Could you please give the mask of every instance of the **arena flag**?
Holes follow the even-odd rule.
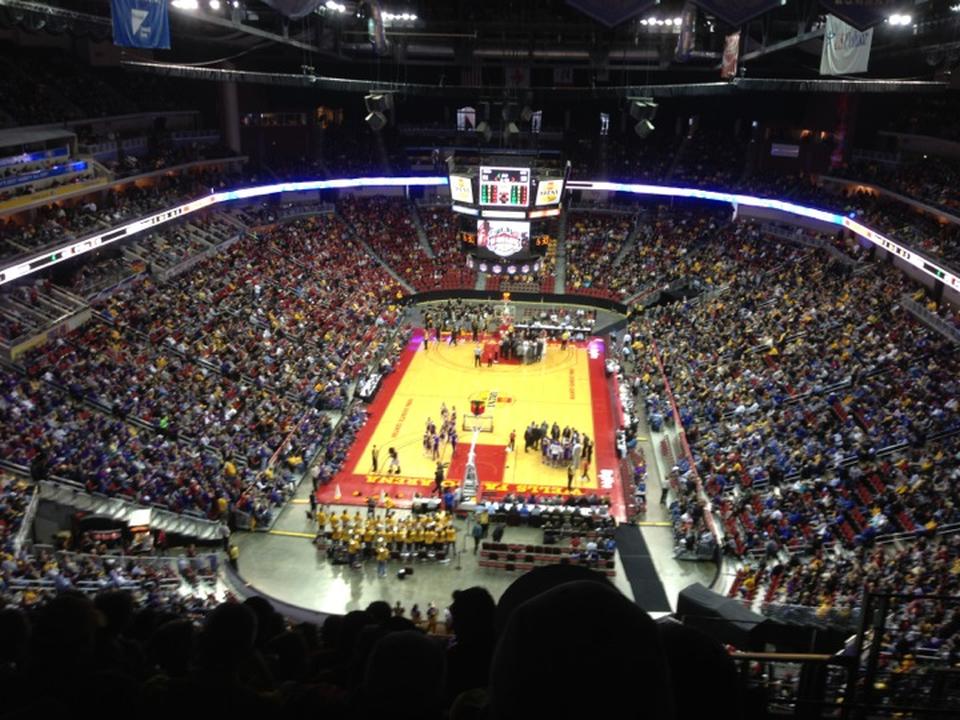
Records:
[[[872,28],[863,32],[832,15],[827,15],[820,66],[820,75],[844,75],[867,72],[872,42]]]
[[[735,77],[737,73],[740,41],[740,32],[738,31],[725,37],[721,68],[721,78],[729,80]]]
[[[900,0],[820,0],[820,4],[828,12],[860,31],[866,30],[884,21],[888,15],[906,4]]]
[[[111,0],[111,8],[114,44],[122,47],[165,49],[170,49],[170,36],[167,0]]]

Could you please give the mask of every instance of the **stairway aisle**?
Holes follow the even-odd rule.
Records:
[[[567,210],[561,214],[559,225],[556,247],[555,283],[554,292],[561,294],[566,293],[566,246],[567,224]]]
[[[426,234],[424,230],[416,203],[410,201],[410,208],[411,216],[421,246],[428,258],[434,259],[436,255],[433,249],[430,245]]]

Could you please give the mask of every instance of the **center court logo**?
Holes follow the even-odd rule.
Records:
[[[484,411],[493,409],[499,404],[512,404],[514,401],[514,397],[501,394],[497,391],[482,390],[471,394],[468,398],[472,414],[483,414]],[[475,409],[479,406],[479,410]]]

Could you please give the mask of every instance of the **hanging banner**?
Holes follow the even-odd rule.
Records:
[[[786,0],[692,0],[700,7],[733,27],[738,27],[768,11],[786,4]]]
[[[659,0],[567,0],[567,4],[575,8],[608,27],[614,27],[659,4]]]
[[[114,44],[123,47],[163,49],[170,49],[170,36],[167,0],[111,0],[111,9]]]
[[[844,75],[867,72],[874,30],[860,31],[832,15],[827,15],[820,66],[820,75]]]
[[[820,0],[820,5],[825,8],[827,12],[839,18],[848,24],[859,30],[864,31],[884,21],[889,15],[906,4],[901,0]]]
[[[738,67],[739,48],[740,40],[740,33],[739,31],[726,36],[725,41],[722,59],[721,74],[721,79],[731,79],[736,76]]]
[[[684,6],[680,16],[681,20],[680,29],[675,50],[675,60],[679,62],[684,62],[688,60],[692,51],[695,46],[695,36],[696,8],[692,3],[688,2]]]

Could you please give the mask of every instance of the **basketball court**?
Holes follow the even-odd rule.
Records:
[[[524,431],[530,423],[567,426],[589,436],[596,446],[585,479],[577,468],[570,493],[577,495],[599,494],[609,496],[616,516],[622,516],[622,494],[613,437],[615,428],[609,383],[604,374],[603,340],[597,339],[569,345],[564,351],[559,344],[549,343],[541,361],[529,364],[494,363],[475,367],[475,343],[464,342],[452,347],[446,340],[424,347],[422,332],[416,332],[402,353],[397,369],[387,377],[370,407],[371,417],[358,435],[341,472],[319,492],[320,502],[365,503],[368,496],[386,494],[399,506],[407,505],[417,493],[426,497],[433,493],[436,462],[424,447],[424,434],[428,418],[440,425],[442,404],[457,415],[458,442],[455,453],[450,443],[440,444],[440,457],[447,480],[462,482],[473,433],[470,427],[471,400],[481,400],[484,410],[475,454],[480,498],[491,499],[510,493],[545,495],[567,495],[567,465],[545,463],[539,449],[524,452]],[[401,473],[388,473],[388,448],[397,449]],[[515,451],[507,449],[511,430],[516,432]],[[378,472],[373,471],[372,450],[378,447]]]

